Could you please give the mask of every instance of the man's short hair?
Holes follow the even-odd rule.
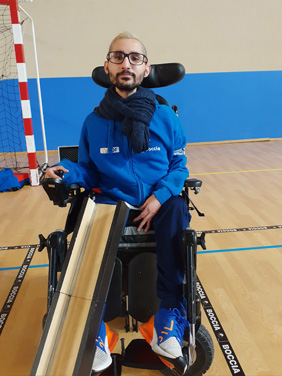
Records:
[[[142,53],[146,55],[147,57],[147,52],[146,48],[141,40],[134,34],[130,32],[125,31],[117,35],[112,41],[109,47],[109,52],[112,51],[112,47],[115,42],[120,39],[132,39],[136,40],[140,43],[143,50]]]

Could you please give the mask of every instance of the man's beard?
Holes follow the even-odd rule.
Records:
[[[122,91],[132,91],[139,87],[141,84],[144,78],[145,73],[138,76],[137,77],[135,73],[128,71],[123,71],[125,72],[117,73],[116,76],[115,76],[109,72],[109,77],[113,85],[117,88]],[[120,76],[125,73],[130,74],[133,79],[134,80],[132,80],[125,78],[119,79],[119,75]],[[132,82],[127,82],[130,80]]]

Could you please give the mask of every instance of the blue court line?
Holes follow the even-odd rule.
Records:
[[[229,249],[218,250],[214,250],[206,251],[208,250],[202,251],[198,251],[197,254],[217,253],[232,252],[247,251],[252,250],[267,249],[282,248],[282,245],[276,245],[272,246],[256,247],[241,248]]]
[[[18,270],[21,269],[21,266],[16,266],[18,267],[10,267],[4,268],[0,268],[0,271],[14,270]],[[31,268],[38,268],[49,267],[49,264],[44,264],[40,265],[33,265],[29,266],[29,270]]]
[[[282,245],[274,245],[274,246],[254,247],[242,248],[228,249],[218,250],[214,250],[206,251],[208,250],[202,251],[198,251],[197,254],[202,254],[221,253],[232,252],[247,251],[251,250],[268,249],[282,248]],[[18,267],[14,267],[0,268],[0,271],[14,270],[18,270],[22,267],[19,266]],[[40,268],[49,267],[49,264],[43,264],[41,265],[32,265],[28,267],[30,268]]]

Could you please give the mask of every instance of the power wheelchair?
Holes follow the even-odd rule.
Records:
[[[119,317],[125,317],[125,330],[129,332],[138,331],[139,322],[146,322],[159,309],[159,299],[156,293],[157,268],[156,263],[154,232],[150,231],[146,233],[136,233],[134,225],[130,218],[130,211],[126,227],[120,240],[103,319],[107,322]],[[197,294],[196,287],[197,278],[196,269],[197,265],[196,258],[198,244],[205,250],[205,243],[204,232],[200,236],[191,228],[187,228],[183,233],[183,260],[185,264],[185,282],[183,287],[187,302],[187,318],[191,327],[184,333],[183,352],[189,366],[185,374],[187,376],[199,376],[204,374],[212,364],[214,352],[213,341],[207,330],[201,323],[201,316],[200,299]],[[63,265],[68,249],[67,237],[73,233],[80,208],[85,197],[92,197],[95,201],[95,192],[83,191],[75,183],[68,187],[61,179],[46,179],[42,178],[41,184],[54,204],[64,208],[70,202],[70,208],[64,230],[58,230],[50,234],[46,239],[40,234],[40,253],[46,246],[49,260],[47,312],[43,319],[43,325],[46,320],[58,282],[59,275]],[[102,375],[122,375],[122,366],[137,368],[158,370],[165,375],[173,375],[172,371],[159,360],[145,340],[141,339],[136,339],[130,342],[126,348],[123,338],[121,341],[121,354],[112,354],[113,362],[111,367],[103,372]],[[166,86],[176,83],[184,77],[185,69],[180,63],[152,65],[150,75],[144,79],[142,86],[149,88],[154,88]],[[199,179],[189,179],[185,181],[183,190],[181,195],[186,202],[188,210],[196,210],[199,216],[205,215],[196,208],[189,195],[189,191],[198,194],[202,183]],[[93,82],[106,88],[110,85],[109,77],[105,74],[103,67],[96,67],[92,73]],[[164,98],[156,96],[160,104],[169,105]],[[69,155],[69,159],[78,160],[76,155]],[[177,106],[173,105],[173,109],[177,114]]]

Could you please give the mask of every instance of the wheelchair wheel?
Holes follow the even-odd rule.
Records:
[[[210,367],[212,363],[214,355],[214,348],[213,341],[208,331],[205,326],[201,325],[198,330],[196,334],[196,358],[193,364],[189,368],[186,372],[184,376],[202,376]]]

